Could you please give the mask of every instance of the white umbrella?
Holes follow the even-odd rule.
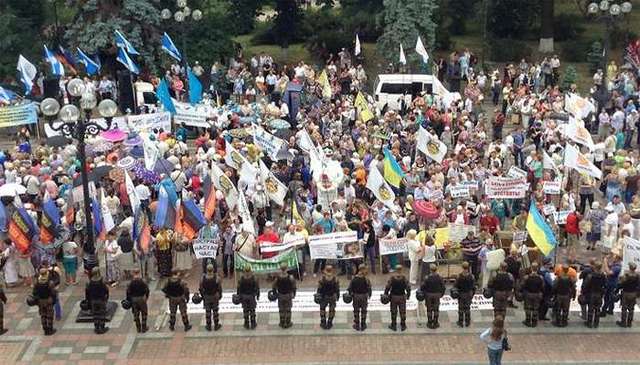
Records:
[[[8,183],[10,184],[5,184],[1,186],[0,187],[0,197],[4,197],[6,196],[13,197],[16,195],[21,195],[26,193],[26,188],[22,185],[14,183]]]

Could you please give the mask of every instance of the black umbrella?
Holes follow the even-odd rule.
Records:
[[[54,136],[46,139],[47,146],[48,145],[54,147],[60,147],[65,146],[71,143],[71,140],[61,135],[57,135],[59,136]]]
[[[108,176],[109,172],[113,169],[113,166],[109,165],[103,165],[96,167],[92,172],[93,176],[94,174],[94,179],[99,181],[101,179],[105,176]]]

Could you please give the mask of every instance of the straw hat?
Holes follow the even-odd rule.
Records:
[[[48,283],[49,279],[49,272],[47,269],[43,268],[39,270],[38,282],[41,284],[43,284]]]

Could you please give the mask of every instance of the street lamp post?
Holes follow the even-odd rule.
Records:
[[[90,272],[93,267],[97,266],[94,237],[91,205],[89,195],[89,185],[86,164],[85,137],[94,136],[110,128],[112,119],[117,111],[117,105],[113,100],[105,99],[98,104],[95,95],[89,92],[85,92],[85,86],[82,80],[75,78],[67,83],[67,91],[77,105],[68,104],[61,107],[57,100],[53,98],[48,98],[42,101],[40,108],[50,127],[55,131],[59,131],[66,137],[78,140],[78,156],[80,160],[82,185],[84,201],[85,231],[83,246],[84,255],[83,260],[85,271]],[[96,107],[99,113],[107,122],[106,128],[90,120],[91,114]],[[56,122],[57,117],[60,121]]]
[[[588,14],[605,23],[606,27],[606,32],[603,44],[603,54],[602,67],[604,78],[602,86],[606,91],[606,85],[608,61],[610,44],[610,35],[613,29],[613,25],[623,17],[631,12],[632,8],[632,3],[629,1],[625,1],[619,4],[614,1],[602,0],[603,1],[590,3],[587,8]]]
[[[166,8],[161,11],[161,18],[167,22],[173,18],[177,24],[185,23],[185,27],[189,27],[189,23],[185,21],[190,17],[197,22],[202,19],[202,11],[198,9],[192,10],[187,6],[187,0],[177,0],[176,3],[178,9],[173,13],[168,9]],[[189,86],[188,73],[187,69],[188,67],[186,45],[186,30],[181,33],[181,44],[182,48],[181,53],[181,63],[185,70],[186,77],[185,78],[185,94],[188,100],[189,92]]]

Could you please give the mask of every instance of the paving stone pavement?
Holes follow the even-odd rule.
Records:
[[[43,337],[37,310],[24,305],[27,288],[12,288],[8,290],[8,303],[5,307],[5,323],[10,332],[0,337],[0,364],[155,364],[162,363],[201,364],[479,364],[486,363],[485,350],[477,335],[491,324],[492,310],[473,311],[473,325],[463,329],[456,327],[457,312],[446,312],[441,315],[441,328],[435,331],[421,327],[416,311],[408,312],[408,331],[393,333],[386,327],[390,317],[389,312],[370,312],[367,332],[356,332],[351,328],[352,316],[351,312],[337,312],[334,329],[328,331],[320,329],[318,312],[293,313],[293,328],[285,330],[278,328],[278,313],[258,313],[258,328],[254,331],[244,330],[241,313],[226,313],[221,316],[223,327],[219,332],[206,332],[203,314],[191,315],[193,330],[185,334],[179,322],[174,333],[168,330],[165,317],[166,300],[158,289],[163,283],[156,281],[151,283],[149,323],[151,330],[145,334],[137,334],[130,313],[118,308],[107,334],[100,336],[93,333],[91,324],[76,324],[75,318],[84,289],[83,285],[67,287],[62,290],[63,319],[54,323],[58,331],[54,336]],[[585,328],[575,313],[571,314],[569,328],[556,328],[545,322],[536,330],[522,326],[522,309],[508,309],[507,322],[513,351],[505,355],[505,364],[640,364],[637,348],[640,343],[640,327],[621,329],[614,325],[615,317],[606,317],[598,331]],[[118,301],[124,296],[125,284],[111,290],[111,299]],[[314,281],[306,279],[302,286],[313,286]]]

